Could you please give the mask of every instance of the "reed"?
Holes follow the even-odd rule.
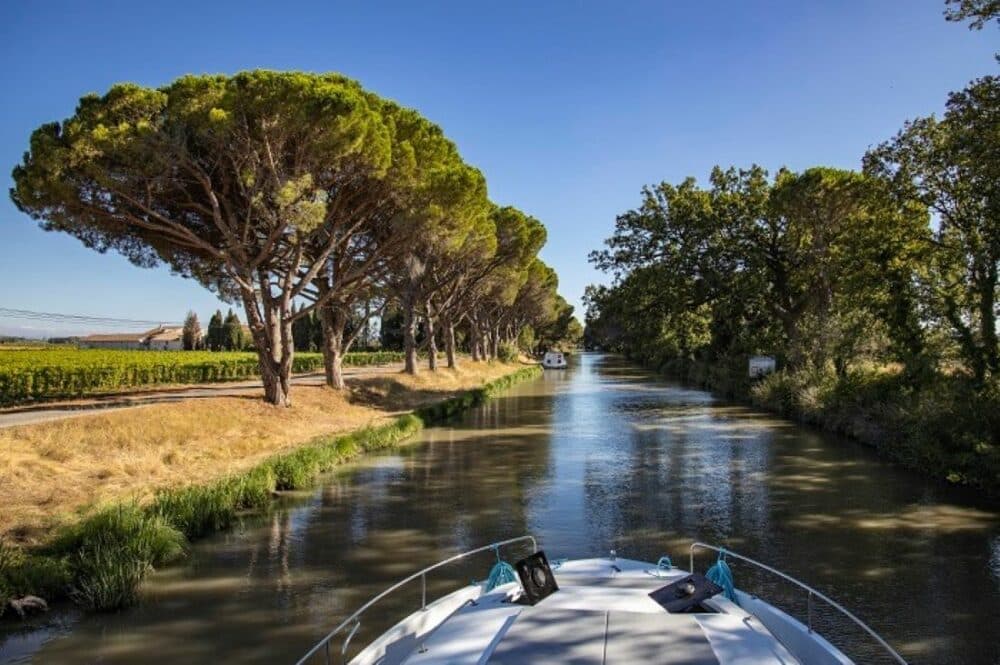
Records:
[[[186,547],[185,535],[149,507],[143,507],[133,502],[106,508],[75,525],[65,527],[46,550],[51,558],[64,560],[68,566],[70,575],[66,593],[76,603],[89,610],[101,611],[118,609],[132,604],[137,596],[139,585],[147,572],[182,556]]]

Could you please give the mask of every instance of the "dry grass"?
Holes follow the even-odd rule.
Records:
[[[387,422],[394,414],[442,399],[517,370],[515,365],[466,363],[457,370],[425,371],[414,377],[401,374],[353,378],[346,393],[315,387],[298,386],[293,389],[291,409],[274,409],[255,397],[199,399],[97,414],[0,430],[0,485],[5,509],[0,512],[0,537],[22,544],[38,542],[49,530],[97,504],[127,497],[148,498],[156,489],[198,484],[248,469],[277,452],[287,450],[317,436],[350,431]]]

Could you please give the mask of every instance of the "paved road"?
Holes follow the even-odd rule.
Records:
[[[112,411],[181,401],[185,400],[252,395],[261,393],[260,380],[243,381],[200,385],[139,392],[97,396],[78,400],[46,403],[0,410],[0,428],[16,426],[90,415]],[[345,367],[344,372],[346,378],[394,373],[402,369],[401,363],[370,367]],[[324,385],[324,373],[312,373],[293,376],[291,380],[293,385]]]

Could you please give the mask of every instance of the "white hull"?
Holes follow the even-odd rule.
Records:
[[[565,369],[569,366],[564,353],[558,352],[546,352],[542,361],[542,367],[546,369]]]
[[[584,559],[565,562],[553,570],[560,590],[532,607],[506,602],[520,586],[514,582],[486,592],[483,584],[470,585],[454,592],[411,614],[375,640],[350,661],[352,665],[476,664],[490,662],[588,663],[667,662],[739,664],[790,663],[848,664],[853,662],[815,632],[773,606],[738,591],[739,606],[720,594],[702,604],[713,613],[669,614],[648,596],[648,592],[688,575],[684,570],[659,570],[654,564],[626,559]],[[509,646],[513,627],[528,620],[535,621],[528,644]]]

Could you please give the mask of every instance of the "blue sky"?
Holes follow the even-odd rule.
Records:
[[[227,73],[253,68],[341,71],[382,95],[416,108],[443,127],[467,159],[485,172],[494,201],[517,206],[545,222],[550,236],[542,257],[558,271],[563,294],[577,306],[585,285],[603,279],[585,260],[610,232],[616,215],[638,203],[641,185],[693,175],[703,179],[714,164],[802,168],[820,164],[857,169],[866,147],[891,136],[907,118],[941,111],[948,92],[998,68],[991,54],[1000,48],[1000,35],[993,25],[978,33],[942,20],[943,0],[670,2],[410,2],[232,3],[203,1],[195,3],[3,3],[0,7],[0,88],[6,92],[0,110],[0,167],[6,190],[32,130],[41,123],[70,116],[80,95],[126,80],[156,87],[186,73]],[[176,322],[191,307],[205,320],[218,303],[209,292],[164,270],[140,270],[118,256],[96,254],[69,237],[41,231],[3,196],[0,202],[0,307]],[[28,332],[25,322],[0,318],[0,332]]]

